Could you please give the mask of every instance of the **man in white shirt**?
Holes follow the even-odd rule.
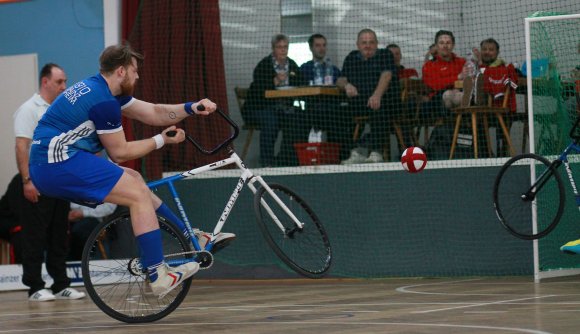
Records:
[[[23,273],[23,284],[29,287],[28,294],[30,301],[49,301],[57,299],[77,299],[85,297],[85,294],[70,287],[70,281],[66,272],[66,259],[68,252],[68,214],[70,206],[68,202],[58,199],[41,196],[30,178],[29,169],[30,148],[35,128],[47,109],[60,93],[65,90],[67,77],[63,69],[54,63],[45,64],[40,73],[39,91],[17,109],[14,115],[14,130],[16,138],[15,144],[16,158],[23,189],[23,196],[20,201],[19,218],[22,228],[24,249],[22,261]],[[47,272],[53,278],[54,282],[50,290],[45,288],[45,283],[42,277],[41,267],[45,259]]]

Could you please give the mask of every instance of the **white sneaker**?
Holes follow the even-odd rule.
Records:
[[[151,290],[160,299],[166,296],[171,291],[178,286],[185,280],[194,275],[199,269],[199,264],[196,262],[189,262],[176,267],[170,267],[165,264],[163,264],[157,268],[158,279],[154,282],[150,283]]]
[[[236,239],[236,235],[232,233],[220,232],[216,237],[212,248],[210,253],[214,254],[218,251],[226,247],[231,242]],[[194,232],[198,240],[199,245],[203,250],[212,237],[212,234],[199,230],[195,230]]]
[[[56,299],[70,300],[74,300],[83,298],[86,296],[85,293],[69,287],[70,288],[66,288],[55,294],[54,295]]]
[[[42,289],[37,291],[29,297],[29,301],[39,302],[48,301],[54,301],[55,297],[50,290],[46,289]]]
[[[364,163],[366,159],[366,157],[358,152],[357,150],[352,150],[349,158],[340,162],[344,165],[353,164],[357,164]]]
[[[381,153],[374,151],[372,151],[369,156],[369,157],[365,159],[365,163],[379,163],[384,161]]]

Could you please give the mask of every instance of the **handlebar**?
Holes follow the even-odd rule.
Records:
[[[186,133],[185,135],[187,140],[191,143],[202,153],[208,155],[212,155],[216,153],[228,145],[239,136],[239,126],[227,115],[222,111],[220,109],[216,109],[216,113],[220,115],[234,130],[230,137],[223,142],[211,149],[207,150],[202,145],[197,142],[190,136]],[[165,132],[168,137],[173,137],[178,133],[174,130]],[[201,111],[206,110],[204,106],[198,103],[197,110]]]

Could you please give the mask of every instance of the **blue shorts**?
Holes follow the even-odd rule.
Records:
[[[103,203],[104,198],[109,194],[124,172],[122,168],[108,160],[88,152],[80,151],[70,158],[62,162],[30,165],[30,177],[36,187],[42,195],[63,199],[83,205],[93,207]]]

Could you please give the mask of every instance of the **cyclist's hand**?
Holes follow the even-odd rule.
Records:
[[[208,115],[212,113],[217,109],[217,105],[215,103],[208,99],[203,99],[193,105],[193,109],[196,114],[201,115]],[[202,105],[202,108],[197,107]]]
[[[185,133],[183,129],[180,129],[175,126],[172,126],[162,131],[162,134],[164,141],[165,144],[176,144],[181,142],[185,140]],[[171,131],[175,133],[175,135],[169,136],[166,133],[170,131]]]

